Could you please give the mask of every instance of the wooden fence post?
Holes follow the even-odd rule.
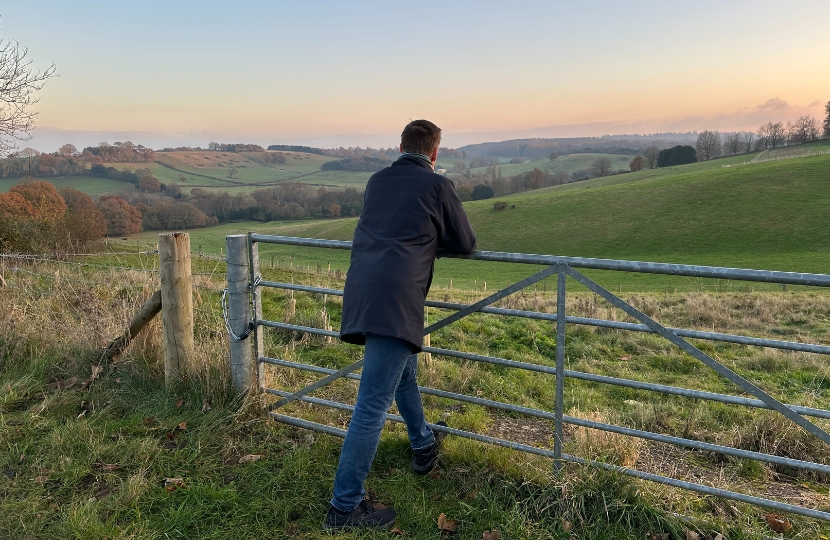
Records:
[[[165,369],[165,382],[169,387],[175,380],[188,376],[192,370],[194,357],[192,282],[189,234],[185,233],[175,233],[159,235],[159,250]]]
[[[227,260],[228,322],[235,335],[246,338],[241,340],[230,337],[230,360],[231,378],[233,389],[238,393],[243,393],[249,390],[253,380],[252,347],[252,341],[246,334],[251,317],[250,292],[250,274],[248,260],[248,237],[244,235],[226,235]]]

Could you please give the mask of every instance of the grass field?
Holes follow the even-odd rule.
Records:
[[[830,230],[826,225],[826,210],[830,204],[830,155],[826,155],[722,168],[742,156],[715,161],[601,178],[504,197],[512,208],[496,213],[492,200],[465,203],[465,208],[479,237],[478,248],[487,250],[807,272],[826,273],[830,267]],[[357,219],[332,220],[271,223],[237,223],[191,232],[193,245],[203,245],[205,250],[217,253],[224,245],[224,235],[252,231],[269,234],[350,240]],[[523,265],[442,259],[436,262],[436,285],[474,287],[486,282],[493,286],[517,281],[534,270]],[[717,290],[768,286],[640,274],[594,273],[606,287],[619,291]],[[287,264],[289,255],[299,265],[331,264],[345,270],[349,264],[347,251],[262,246],[264,261],[274,254],[276,263]],[[141,238],[152,239],[158,233],[143,233]]]
[[[321,528],[341,441],[267,420],[260,398],[234,399],[227,382],[227,343],[217,291],[224,286],[218,262],[194,257],[196,363],[190,379],[167,390],[164,385],[160,324],[157,318],[118,362],[92,378],[102,347],[117,334],[158,280],[156,256],[117,253],[76,262],[33,263],[7,269],[0,307],[8,315],[0,324],[0,537],[10,539],[119,538],[330,538]],[[574,465],[555,475],[550,461],[454,437],[447,438],[439,471],[423,478],[409,472],[410,455],[402,425],[388,425],[366,487],[375,501],[396,506],[400,532],[413,539],[440,538],[436,522],[441,512],[458,521],[457,539],[481,539],[484,531],[497,530],[504,539],[688,539],[686,528],[710,539],[720,532],[731,540],[762,538],[773,534],[760,510]],[[567,415],[828,463],[830,451],[767,413],[567,379],[565,411]],[[708,453],[675,451],[665,446],[568,427],[565,452],[830,510],[826,479]],[[633,302],[667,324],[778,336],[828,343],[830,301],[806,293],[640,294]],[[568,369],[722,392],[735,392],[732,386],[656,337],[569,326],[566,337]],[[707,343],[703,348],[781,399],[809,406],[826,406],[830,399],[830,374],[821,357]],[[421,385],[549,410],[553,402],[552,377],[437,356],[418,369]],[[478,315],[435,333],[432,344],[551,366],[556,332],[552,324]],[[426,395],[425,410],[430,421],[445,419],[454,427],[550,449],[551,423]],[[266,334],[266,354],[332,368],[342,367],[358,358],[361,349],[275,330]],[[295,324],[317,325],[324,306],[336,329],[340,322],[339,300],[298,293]],[[349,415],[310,405],[290,405],[285,412],[343,428]],[[588,295],[569,296],[569,315],[610,317],[612,312]],[[830,534],[829,525],[788,515],[793,527],[786,538],[817,538]],[[266,268],[265,279],[343,287],[331,278]],[[268,369],[268,386],[296,390],[310,378],[282,369]],[[506,308],[552,310],[555,295],[540,294],[506,300]],[[287,319],[285,293],[264,294],[265,315],[274,320]],[[327,399],[353,400],[355,383],[341,381],[316,394]],[[455,301],[468,301],[475,291],[434,291]],[[389,535],[346,533],[344,539],[385,538]]]

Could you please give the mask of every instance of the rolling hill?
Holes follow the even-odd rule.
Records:
[[[508,210],[494,211],[492,199],[464,204],[479,238],[479,249],[588,257],[611,258],[824,273],[830,272],[830,229],[826,212],[830,205],[830,154],[766,161],[739,166],[724,167],[747,161],[745,156],[590,180],[501,198],[508,203]],[[254,231],[273,234],[350,240],[356,219],[270,223],[244,222],[191,232],[193,246],[204,244],[204,249],[218,252],[226,234]],[[497,264],[443,259],[438,262],[436,283],[443,287],[452,278],[456,284],[471,285],[486,281],[500,283],[517,280],[531,271],[521,265]],[[617,274],[608,277],[608,286],[624,286],[630,290],[709,287],[696,280],[655,276]],[[344,269],[348,263],[348,252],[263,246],[264,261],[272,252],[279,261],[291,255],[297,265],[331,261],[333,265]],[[145,233],[143,238],[152,239],[156,233]]]

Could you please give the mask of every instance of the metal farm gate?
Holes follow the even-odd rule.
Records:
[[[830,473],[829,465],[783,457],[567,416],[563,414],[565,380],[569,378],[724,403],[729,405],[774,410],[830,446],[830,434],[806,418],[830,419],[830,410],[784,404],[689,342],[686,338],[830,355],[830,346],[751,337],[721,333],[665,327],[581,273],[578,268],[795,285],[830,287],[830,275],[525,254],[479,251],[466,257],[445,253],[441,256],[497,262],[523,263],[545,267],[530,276],[471,305],[427,300],[428,307],[457,311],[424,329],[426,335],[475,312],[556,322],[556,363],[555,367],[427,346],[422,351],[432,354],[524,370],[554,376],[555,392],[553,413],[428,387],[419,387],[421,393],[554,421],[554,446],[552,451],[462,430],[429,424],[433,430],[551,458],[556,469],[568,461],[615,471],[632,477],[830,522],[829,512],[744,494],[566,454],[562,449],[564,423],[693,449],[826,474]],[[277,421],[343,438],[345,430],[274,412],[282,406],[296,400],[352,412],[350,405],[307,395],[339,378],[358,380],[362,360],[340,370],[336,370],[269,357],[264,349],[262,328],[275,328],[337,338],[339,332],[262,319],[261,291],[263,287],[328,295],[343,295],[341,290],[262,280],[257,246],[262,243],[349,250],[352,242],[253,234],[227,236],[228,287],[223,302],[228,332],[231,336],[231,358],[233,383],[240,392],[249,389],[256,379],[258,390],[279,397],[269,408],[269,414]],[[748,397],[709,392],[575,371],[565,369],[565,324],[572,324],[658,334],[740,388]],[[565,313],[566,278],[570,277],[640,323],[570,316]],[[547,277],[557,276],[556,314],[488,306]],[[292,393],[265,387],[265,368],[271,364],[325,375],[316,382]],[[403,418],[388,413],[387,420],[402,422]]]

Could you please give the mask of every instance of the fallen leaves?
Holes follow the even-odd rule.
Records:
[[[397,527],[391,529],[390,533],[396,536],[406,536],[406,533],[401,529]]]
[[[499,540],[501,539],[501,535],[499,531],[495,530],[491,531],[492,530],[487,530],[483,532],[482,536],[482,540]]]
[[[765,519],[770,528],[777,532],[781,533],[786,532],[792,529],[793,527],[792,523],[787,519],[776,514],[770,513],[764,516]]]
[[[185,481],[180,477],[174,477],[172,478],[165,478],[164,482],[164,486],[165,490],[169,492],[173,492],[180,488],[186,487]]]
[[[212,409],[207,398],[205,398],[203,399],[202,408],[202,412],[206,412]]]
[[[81,390],[86,390],[100,375],[103,371],[104,367],[97,365],[93,365],[91,369],[91,373],[90,378],[85,381],[79,388]]]
[[[700,540],[700,535],[696,532],[690,529],[686,528],[684,528],[684,532],[685,538],[687,540]]]
[[[441,513],[438,518],[438,526],[439,530],[443,533],[455,533],[457,529],[457,521],[453,519],[449,519],[444,513]]]
[[[178,398],[175,404],[175,408],[180,408],[185,405],[185,402],[184,398],[180,398],[182,397]]]
[[[632,356],[630,355],[625,355],[620,358],[621,361],[626,361],[631,360]]]
[[[265,455],[257,454],[250,454],[241,457],[238,462],[240,464],[245,464],[255,462],[265,457]]]

